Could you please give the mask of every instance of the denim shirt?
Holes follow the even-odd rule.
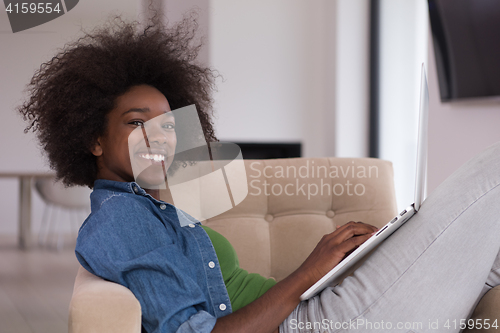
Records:
[[[211,332],[217,319],[232,312],[230,301],[224,283],[216,253],[208,236],[199,223],[169,204],[154,199],[135,183],[118,182],[106,180],[96,180],[91,197],[91,213],[80,229],[75,251],[80,264],[88,271],[104,279],[118,283],[130,289],[141,304],[143,326],[149,333],[170,332]]]

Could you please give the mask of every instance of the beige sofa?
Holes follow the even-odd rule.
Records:
[[[333,231],[336,227],[352,220],[365,222],[381,227],[396,214],[392,163],[383,160],[364,158],[299,158],[301,159],[245,160],[250,192],[244,201],[231,210],[203,223],[222,234],[232,243],[239,257],[241,268],[280,280],[298,268],[324,234]],[[141,331],[141,313],[140,304],[129,290],[117,284],[105,281],[89,273],[80,267],[75,283],[73,296],[70,304],[69,333],[105,332],[110,333],[137,333]],[[498,297],[493,296],[500,291],[496,288],[487,294],[474,313],[474,318],[493,318],[491,312],[498,308]]]

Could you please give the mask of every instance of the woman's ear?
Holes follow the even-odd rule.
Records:
[[[91,149],[91,153],[95,156],[101,156],[103,152],[102,147],[100,143],[100,139],[99,138]]]

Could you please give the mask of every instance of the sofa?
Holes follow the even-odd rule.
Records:
[[[240,266],[248,271],[281,280],[300,266],[323,235],[350,221],[361,221],[380,227],[386,224],[397,212],[393,179],[393,171],[391,162],[370,158],[294,158],[296,159],[244,160],[248,183],[248,194],[242,202],[230,210],[201,222],[226,237],[234,247],[239,257]],[[69,333],[105,332],[110,333],[141,333],[141,310],[139,302],[127,288],[94,276],[80,266],[76,279],[69,310]],[[500,288],[494,288],[483,298],[472,315],[472,319],[497,318],[494,310],[500,308]]]

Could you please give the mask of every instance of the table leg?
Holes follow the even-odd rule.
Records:
[[[31,192],[32,176],[20,176],[20,186],[19,217],[19,221],[18,242],[19,248],[23,249],[27,249],[29,247],[31,238]]]

